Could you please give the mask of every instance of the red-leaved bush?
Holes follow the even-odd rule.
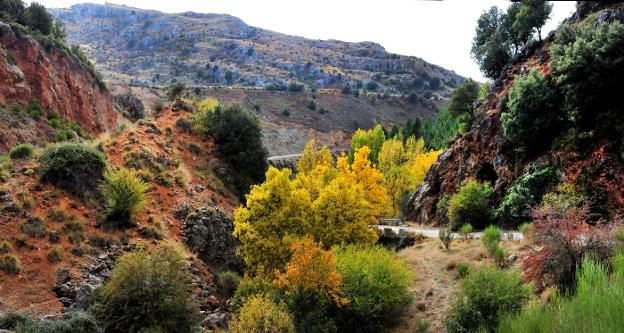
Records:
[[[537,246],[525,259],[523,263],[525,279],[533,281],[538,290],[550,285],[555,285],[564,290],[573,290],[575,285],[575,273],[584,256],[589,256],[598,261],[605,261],[610,257],[612,250],[612,245],[605,231],[597,227],[591,227],[585,222],[589,220],[588,208],[584,206],[578,207],[567,207],[563,211],[558,207],[547,204],[535,209],[532,213],[533,221],[531,234],[534,242]]]

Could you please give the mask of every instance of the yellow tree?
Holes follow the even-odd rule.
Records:
[[[236,209],[234,213],[234,222],[235,226],[234,235],[240,239],[241,243],[239,251],[249,267],[253,267],[258,272],[271,272],[287,263],[290,255],[290,245],[306,231],[311,213],[311,201],[308,191],[301,189],[296,189],[290,179],[291,171],[287,169],[279,170],[271,167],[266,174],[266,180],[262,185],[253,186],[247,197],[247,205]]]
[[[317,143],[314,139],[310,139],[307,143],[301,156],[298,161],[297,168],[297,172],[300,173],[307,174],[311,172],[318,166],[328,167],[332,167],[333,161],[332,155],[330,150],[325,146],[317,147]]]

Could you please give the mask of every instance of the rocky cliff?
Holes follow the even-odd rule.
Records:
[[[539,149],[538,153],[527,156],[518,153],[504,135],[501,122],[501,113],[505,111],[505,101],[508,90],[518,76],[534,69],[546,75],[550,72],[551,62],[549,49],[555,38],[555,34],[550,34],[541,47],[531,49],[512,64],[510,64],[493,85],[485,99],[479,101],[475,107],[476,119],[471,130],[463,135],[458,135],[430,169],[423,182],[409,201],[408,219],[424,224],[436,224],[436,206],[440,198],[445,194],[452,195],[466,180],[473,179],[491,183],[494,189],[491,205],[496,208],[514,181],[522,175],[536,171],[547,166],[557,166],[563,181],[591,187],[590,205],[600,205],[610,207],[610,218],[617,217],[621,218],[621,213],[624,208],[624,146],[621,139],[605,138],[598,137],[594,131],[589,131],[584,134],[586,138],[574,145],[566,144],[564,137],[570,133],[565,125],[556,129],[552,136],[556,138],[552,143],[534,142],[535,147],[548,146]],[[597,4],[579,3],[577,12],[567,22],[575,23],[584,19],[591,11],[596,11],[597,22],[604,21],[621,20],[624,15],[622,8],[602,8]],[[596,219],[605,218],[607,214],[598,209]]]
[[[52,111],[58,114],[61,118],[79,125],[87,132],[95,134],[116,128],[119,113],[114,112],[111,94],[107,89],[98,85],[94,77],[77,59],[55,45],[45,46],[30,36],[0,21],[0,106],[5,106],[3,112],[9,112],[10,105],[17,103],[23,108],[33,101],[37,101],[44,113]],[[14,144],[48,137],[51,131],[46,131],[46,125],[29,119],[19,126],[10,126],[9,122],[2,121],[0,132],[0,152],[5,151]]]

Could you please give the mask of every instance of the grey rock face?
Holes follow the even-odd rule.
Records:
[[[215,208],[202,208],[188,214],[183,225],[183,231],[188,247],[193,251],[199,254],[200,258],[208,265],[222,267],[241,272],[243,267],[242,259],[236,255],[236,248],[238,245],[238,240],[232,235],[234,228],[232,220],[221,211]]]

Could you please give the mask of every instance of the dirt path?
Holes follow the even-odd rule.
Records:
[[[404,316],[402,323],[391,332],[406,333],[418,332],[419,322],[425,320],[429,325],[429,332],[444,332],[443,320],[448,309],[457,295],[460,284],[459,275],[456,268],[459,263],[467,263],[471,269],[486,265],[494,265],[493,261],[488,258],[480,240],[456,240],[452,243],[451,250],[447,251],[442,248],[440,240],[433,238],[425,238],[420,244],[401,250],[399,254],[413,269],[415,273],[415,281],[410,290],[414,296],[414,301]],[[504,249],[512,253],[517,253],[523,247],[524,241],[510,241],[503,244]]]

